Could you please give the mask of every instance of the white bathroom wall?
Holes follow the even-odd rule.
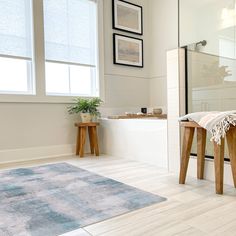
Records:
[[[34,159],[40,157],[45,157],[70,154],[74,152],[75,134],[76,136],[75,129],[73,125],[76,120],[76,116],[69,116],[67,113],[65,104],[38,104],[32,103],[1,103],[0,106],[0,162],[19,161],[19,160]]]
[[[105,87],[105,98],[106,102],[105,106],[105,110],[113,111],[113,113],[118,113],[128,111],[134,109],[139,111],[140,107],[149,107],[149,79],[148,75],[149,71],[149,44],[150,40],[149,33],[148,0],[134,0],[128,1],[137,4],[143,7],[143,36],[136,35],[112,29],[112,0],[104,0],[104,55],[105,61],[104,65]],[[138,68],[119,65],[113,65],[113,33],[117,33],[126,35],[138,38],[142,38],[144,43],[144,68]]]
[[[150,28],[149,32],[150,44],[150,69],[149,73],[150,81],[150,107],[157,107],[161,106],[166,108],[167,104],[167,76],[166,54],[167,50],[174,49],[178,47],[178,0],[149,0],[149,23]]]
[[[185,54],[184,49],[175,49],[167,52],[167,96],[168,104],[167,108],[168,116],[168,153],[169,167],[169,171],[178,173],[180,164],[181,141],[180,134],[179,117],[185,114]]]

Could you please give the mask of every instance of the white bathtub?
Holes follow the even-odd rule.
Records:
[[[107,119],[103,118],[105,119],[101,119],[100,136],[100,147],[103,153],[114,156],[142,162],[157,166],[163,168],[168,169],[167,146],[167,120],[154,119],[150,118],[144,119]]]

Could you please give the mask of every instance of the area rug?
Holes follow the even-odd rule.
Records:
[[[29,168],[21,168],[0,172],[0,236],[10,236],[14,235],[21,236],[53,236],[58,235],[98,222],[141,208],[166,200],[165,198],[143,191],[111,179],[93,173],[66,163],[60,163],[48,165],[40,166]]]

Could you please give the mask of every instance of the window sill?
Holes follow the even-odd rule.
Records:
[[[10,95],[0,94],[0,103],[52,103],[65,104],[69,104],[73,103],[73,100],[80,96],[51,96],[53,95],[48,96],[44,96],[28,95]],[[85,97],[84,97],[82,98],[87,98]]]

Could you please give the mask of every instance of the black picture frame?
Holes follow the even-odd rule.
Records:
[[[113,63],[119,65],[135,67],[143,68],[144,67],[143,52],[143,39],[132,37],[125,35],[114,33],[113,34]],[[119,50],[117,42],[119,39],[123,39],[123,40],[127,39],[127,41],[132,42],[132,39],[134,43],[139,43],[139,59],[140,61],[136,63],[131,61],[126,60],[121,60],[117,57],[120,55],[117,55]],[[131,56],[135,54],[129,51],[127,54],[127,56]],[[127,48],[125,48],[125,51],[127,51]]]
[[[135,34],[139,35],[143,35],[143,7],[139,5],[134,4],[123,0],[112,0],[112,25],[113,29],[114,29],[118,30]],[[139,17],[140,17],[140,21],[139,30],[137,30],[123,26],[119,26],[117,20],[116,16],[117,16],[116,8],[116,4],[119,3],[119,2],[124,5],[129,6],[134,9],[135,8],[140,12]]]

